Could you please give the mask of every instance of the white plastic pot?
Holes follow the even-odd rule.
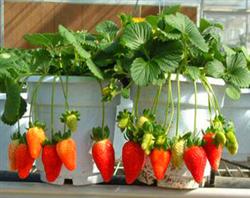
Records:
[[[194,110],[195,98],[193,82],[183,76],[180,76],[181,96],[181,112],[179,126],[179,131],[182,132],[192,131],[194,122]],[[197,128],[199,132],[202,129],[206,129],[209,125],[208,97],[207,93],[200,82],[197,82],[197,107]],[[143,109],[152,107],[153,101],[158,88],[157,86],[149,86],[141,88],[139,104],[139,113],[142,113]],[[224,103],[225,93],[224,81],[220,80],[221,79],[207,78],[212,87],[218,100],[219,105],[222,109]],[[162,92],[159,99],[157,113],[157,117],[158,121],[163,122],[165,118],[165,114],[167,98],[167,87],[166,85],[162,88]],[[177,86],[176,75],[172,75],[172,89],[173,97],[175,105],[175,111],[173,123],[169,135],[172,136],[175,134],[175,130],[177,103]],[[133,87],[131,91],[131,96],[134,102],[135,101],[136,89],[137,87]]]
[[[101,176],[92,159],[91,151],[92,145],[92,141],[90,137],[93,127],[101,126],[102,116],[101,91],[98,83],[96,79],[89,77],[74,77],[70,76],[68,79],[68,101],[71,110],[74,109],[80,111],[80,120],[77,132],[73,133],[72,137],[76,141],[77,147],[77,170],[70,172],[63,167],[58,178],[54,183],[60,185],[64,184],[64,179],[72,179],[74,185],[84,185],[102,182]],[[35,106],[33,113],[33,119],[37,119],[46,123],[47,128],[46,132],[49,138],[51,134],[50,130],[51,128],[51,106],[52,88],[54,77],[52,76],[47,76],[41,82],[37,94],[37,99],[35,102]],[[58,76],[55,81],[54,104],[54,129],[63,131],[63,124],[59,121],[60,116],[65,110],[65,100],[62,87],[62,84]],[[110,139],[113,140],[113,135],[115,123],[116,110],[117,100],[114,100],[106,105],[105,114],[105,123],[110,129]],[[33,76],[27,79],[28,91],[28,101],[30,104],[33,91],[35,90],[39,83],[40,76]],[[41,180],[46,181],[41,160],[38,160],[38,168],[41,172]],[[66,88],[66,77],[62,77],[64,87],[64,91]]]
[[[225,100],[224,105],[222,111],[226,118],[230,119],[230,120],[234,121],[235,126],[236,130],[236,135],[239,143],[239,147],[238,154],[234,156],[232,156],[228,153],[226,149],[224,149],[223,157],[232,160],[232,159],[238,161],[247,161],[247,160],[250,155],[250,146],[249,142],[250,138],[250,89],[242,89],[241,92],[241,96],[239,100],[234,101],[227,97],[225,97]]]
[[[0,119],[0,129],[1,133],[0,144],[0,170],[6,171],[9,170],[8,153],[8,146],[11,140],[10,137],[12,134],[18,130],[18,125],[16,124],[12,126],[11,126],[4,124]],[[20,124],[21,132],[23,132],[26,130],[24,129],[28,127],[28,114],[27,112],[21,120],[20,119]],[[6,99],[6,94],[2,93],[0,95],[0,114],[1,116],[4,110],[4,107]],[[22,94],[22,96],[25,100],[27,97],[27,95],[26,94]]]

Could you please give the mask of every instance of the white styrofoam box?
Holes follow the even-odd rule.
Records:
[[[222,110],[222,111],[226,118],[230,119],[230,120],[234,121],[236,131],[236,135],[239,143],[239,147],[238,154],[234,156],[231,156],[224,148],[224,153],[223,157],[227,158],[228,159],[232,159],[238,161],[246,161],[247,159],[250,155],[250,89],[242,89],[241,92],[241,96],[239,100],[235,101],[234,101],[227,97],[225,99],[224,106]]]
[[[116,160],[121,160],[122,154],[122,148],[124,144],[126,141],[124,137],[124,135],[119,128],[117,124],[115,125],[114,140],[114,144],[115,154]],[[120,103],[117,107],[116,113],[116,117],[118,116],[119,112],[124,110],[125,109],[126,109],[131,112],[133,107],[133,101],[129,99],[124,99],[122,96],[121,99]]]
[[[67,170],[63,167],[58,179],[53,183],[58,184],[63,184],[65,179],[72,179],[74,185],[84,185],[102,182],[102,178],[93,161],[91,153],[92,141],[90,137],[93,127],[101,126],[102,116],[102,106],[101,99],[102,99],[100,87],[98,82],[95,78],[87,77],[76,77],[70,76],[68,79],[68,101],[71,110],[74,109],[80,111],[80,121],[78,127],[78,131],[73,134],[73,138],[76,142],[77,146],[77,169],[71,172]],[[36,106],[37,119],[46,123],[47,129],[46,133],[50,138],[51,132],[51,101],[54,76],[46,76],[39,85],[40,76],[33,76],[27,79],[28,91],[28,102],[31,103],[32,92],[38,87]],[[54,99],[54,131],[63,130],[63,125],[60,121],[60,116],[65,110],[65,100],[62,87],[62,84],[58,76],[56,77]],[[113,142],[116,111],[116,107],[118,103],[118,97],[114,100],[106,104],[105,115],[105,125],[108,125],[110,132],[110,138]],[[46,181],[43,171],[41,160],[38,160],[38,168],[41,172],[41,180]],[[62,77],[64,91],[66,88],[66,77]]]
[[[180,75],[181,99],[181,112],[179,126],[179,130],[181,133],[191,131],[193,130],[194,118],[194,110],[195,98],[193,82],[184,77]],[[197,82],[197,115],[197,130],[206,129],[209,125],[208,97],[207,93],[200,82]],[[153,101],[157,90],[157,86],[148,86],[142,88],[139,103],[139,113],[142,113],[143,109],[152,107]],[[210,78],[208,80],[212,86],[216,96],[217,96],[220,107],[224,107],[223,106],[225,95],[225,89],[224,82],[221,80]],[[159,122],[163,123],[165,118],[165,114],[167,98],[167,86],[163,86],[161,94],[159,100],[157,112],[157,118]],[[172,74],[172,89],[173,97],[175,105],[175,111],[173,123],[169,133],[172,137],[175,133],[175,128],[177,109],[177,85],[176,76]],[[136,89],[134,86],[131,91],[131,96],[134,101]],[[169,111],[172,109],[170,107]]]
[[[6,171],[9,170],[8,153],[8,146],[10,142],[11,139],[10,138],[11,135],[18,130],[18,126],[17,124],[10,126],[11,125],[7,125],[0,120],[0,130],[1,134],[0,143],[0,170]],[[22,134],[24,132],[28,126],[28,115],[29,111],[26,112],[26,113],[20,121],[20,126]],[[2,93],[0,95],[0,114],[1,116],[4,110],[4,107],[6,99],[6,94]],[[27,97],[27,95],[26,94],[22,94],[22,96],[25,100]]]

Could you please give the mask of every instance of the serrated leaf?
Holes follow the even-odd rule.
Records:
[[[3,122],[9,125],[11,125],[15,124],[19,117],[19,113],[21,101],[20,92],[21,89],[19,85],[11,79],[6,79],[5,83],[6,91],[6,99],[5,104],[4,111],[1,118]]]
[[[180,62],[182,58],[182,47],[179,42],[169,42],[168,45],[156,46],[156,49],[154,49],[154,54],[155,54],[151,61],[153,61],[158,64],[159,67],[165,72],[174,72],[179,65]]]
[[[47,47],[51,47],[55,46],[60,42],[62,41],[62,37],[57,33],[36,33],[34,34],[26,34],[24,37],[25,40],[29,43],[36,46]]]
[[[125,28],[124,32],[122,36],[121,41],[125,46],[133,50],[137,50],[147,43],[150,39],[152,34],[152,29],[150,25],[146,22],[143,22],[139,23],[134,23],[128,24]]]
[[[91,59],[87,59],[86,63],[89,69],[92,73],[93,75],[94,73],[94,77],[95,75],[98,79],[103,80],[104,79],[101,71],[94,63]]]
[[[186,16],[182,14],[178,13],[175,15],[169,15],[164,17],[165,22],[172,27],[176,29],[182,33],[184,37],[190,41],[193,45],[199,49],[204,52],[208,52],[208,46],[199,31],[195,24]]]
[[[234,86],[229,84],[227,88],[226,87],[226,91],[227,97],[228,95],[231,99],[236,100],[240,99],[240,89]]]
[[[226,59],[227,67],[228,70],[233,70],[235,68],[246,68],[247,66],[247,62],[245,57],[243,53],[238,53],[234,54],[229,56],[228,55]]]
[[[153,27],[151,28],[157,28],[157,26],[159,21],[159,17],[160,16],[150,15],[146,17],[146,21]]]
[[[224,29],[224,28],[222,24],[217,22],[215,23],[207,20],[203,18],[200,20],[200,24],[199,28],[200,32],[202,32],[208,28],[213,27],[218,28],[222,30]]]
[[[211,61],[206,64],[205,69],[208,75],[212,76],[213,77],[218,78],[222,77],[225,71],[225,67],[224,67],[223,63],[215,59],[216,60]]]
[[[200,71],[198,67],[192,66],[187,66],[186,69],[185,74],[190,78],[193,80],[198,80],[200,77]]]
[[[166,32],[162,30],[159,28],[157,28],[156,31],[156,33],[158,37],[159,38],[163,41],[174,40],[179,40],[181,38],[181,34],[177,32]]]
[[[102,22],[97,25],[96,28],[96,32],[97,32],[102,35],[109,41],[110,41],[115,38],[116,35],[119,29],[115,23],[112,21],[109,20]]]
[[[73,33],[71,33],[68,29],[61,25],[59,25],[59,32],[62,37],[66,39],[66,41],[70,43],[72,45],[73,45],[77,52],[81,57],[85,59],[89,59],[91,56],[91,54],[89,52],[82,48],[80,44],[78,43],[76,38]]]
[[[228,74],[229,77],[229,81],[233,84],[238,87],[245,88],[249,86],[250,82],[250,73],[247,68],[243,68],[239,67],[240,68],[235,68],[235,69],[230,71],[230,74]]]
[[[143,58],[136,58],[133,62],[131,66],[131,74],[132,78],[137,85],[141,86],[145,86],[147,85],[154,80],[157,79],[158,76],[160,72],[158,65],[153,62],[148,61],[147,63]]]

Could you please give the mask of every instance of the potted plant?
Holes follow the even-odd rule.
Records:
[[[245,85],[249,85],[249,72],[245,65],[237,65],[241,58],[245,58],[237,51],[233,57],[232,49],[222,44],[216,30],[222,26],[219,24],[214,24],[202,19],[199,29],[188,17],[178,13],[178,5],[165,10],[160,14],[156,16],[148,16],[143,20],[135,21],[129,16],[123,16],[122,21],[123,25],[122,32],[120,36],[120,43],[126,50],[126,56],[130,58],[123,67],[127,72],[128,78],[137,85],[132,87],[131,95],[134,101],[134,111],[128,116],[127,112],[123,112],[118,118],[118,125],[123,126],[124,119],[128,125],[120,128],[125,132],[125,135],[131,143],[131,135],[126,135],[132,133],[132,141],[141,147],[149,155],[155,147],[156,138],[154,134],[156,130],[151,126],[151,134],[150,138],[142,134],[149,134],[149,129],[140,129],[139,125],[141,118],[147,125],[151,123],[149,117],[139,116],[143,109],[151,106],[150,112],[155,116],[157,122],[163,123],[163,128],[168,138],[172,137],[170,147],[172,152],[171,163],[176,169],[169,169],[175,176],[168,180],[168,171],[164,181],[158,182],[159,186],[164,186],[176,188],[196,188],[200,182],[202,184],[207,157],[214,171],[218,170],[218,163],[221,156],[223,144],[233,154],[237,153],[238,145],[234,131],[233,125],[229,122],[223,119],[221,112],[225,90],[228,96],[235,98],[236,91],[244,81]],[[125,176],[129,169],[126,169],[128,158],[123,159],[125,171]],[[145,165],[145,157],[140,161],[139,169]],[[197,135],[197,131],[207,128],[206,133]],[[200,157],[192,159],[192,152],[199,153]],[[174,116],[176,113],[175,129],[171,128]],[[145,149],[144,136],[146,138],[147,146],[152,149]],[[184,167],[185,171],[181,171],[179,176],[178,171],[179,167]],[[211,157],[215,152],[218,158],[214,159]],[[184,163],[176,163],[176,161],[184,161],[187,168],[185,168]],[[133,137],[133,133],[138,132],[139,136]],[[194,131],[191,133],[180,134],[186,131]],[[209,76],[217,77],[218,79],[207,78]],[[202,162],[200,165],[196,164],[196,160]],[[186,175],[188,178],[187,182],[183,181]],[[172,81],[176,81],[174,88],[172,85]],[[177,91],[174,96],[172,89]],[[125,146],[124,157],[126,154],[126,143]],[[195,123],[201,123],[200,127]],[[213,152],[210,147],[205,145],[211,145]],[[228,87],[225,88],[225,81]],[[152,183],[151,180],[145,183]],[[202,140],[198,137],[202,135]],[[182,180],[178,185],[178,180]],[[133,171],[138,174],[139,171]],[[241,71],[238,73],[234,70]],[[125,116],[133,118],[129,119]],[[191,164],[187,163],[191,160]],[[194,172],[195,168],[198,172]],[[128,177],[131,175],[127,173]]]
[[[25,167],[26,171],[21,177],[27,178],[31,164],[32,159],[38,159],[36,163],[38,168],[41,172],[41,180],[57,184],[63,184],[65,179],[72,179],[74,185],[83,185],[93,183],[97,183],[103,181],[98,169],[93,161],[91,152],[92,144],[91,137],[97,142],[109,137],[112,143],[115,120],[117,99],[107,103],[112,98],[118,95],[116,85],[112,80],[109,82],[107,81],[117,74],[114,70],[115,60],[113,56],[113,51],[114,39],[119,29],[116,24],[110,21],[105,21],[96,27],[97,34],[91,34],[87,32],[73,32],[60,25],[58,33],[50,33],[26,35],[25,38],[30,44],[40,47],[31,50],[32,58],[26,71],[22,75],[15,77],[15,82],[27,83],[28,101],[31,105],[30,110],[32,117],[30,120],[30,126],[25,135],[16,134],[16,138],[22,146],[23,153],[31,163],[19,165]],[[4,116],[3,117],[9,125],[15,123],[19,117]],[[19,107],[11,107],[11,104],[7,104],[5,111],[10,111],[11,108],[19,109],[21,105],[17,103]],[[52,163],[55,171],[54,175],[50,175]],[[92,129],[101,123],[102,127],[93,129],[93,135],[91,136]],[[19,84],[17,91],[11,95],[19,96]],[[36,121],[37,120],[46,124],[46,128]],[[33,144],[35,140],[37,141],[36,148],[33,149]],[[104,134],[101,138],[98,135],[99,131]],[[10,102],[17,101],[15,97],[12,101],[9,96]],[[56,160],[51,162],[52,155]],[[65,153],[66,150],[70,150],[70,153]],[[20,112],[20,117],[24,113]],[[28,149],[31,155],[27,153]],[[105,181],[106,177],[102,175]],[[105,127],[106,123],[109,128]]]

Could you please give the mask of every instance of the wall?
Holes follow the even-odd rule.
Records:
[[[85,29],[93,31],[96,24],[101,21],[108,19],[114,20],[117,22],[119,21],[117,15],[121,12],[132,13],[134,9],[134,6],[112,5],[88,5],[86,4],[82,5],[74,4],[52,3],[21,3],[5,2],[4,9],[4,21],[5,19],[4,28],[5,28],[4,35],[4,47],[28,47],[28,45],[22,38],[26,33],[43,32],[52,32],[57,31],[58,24],[62,24],[74,30]],[[144,16],[154,13],[158,13],[158,7],[146,6],[140,7],[141,15]],[[192,7],[186,7],[181,10],[195,21],[196,20],[197,12],[196,8]]]

